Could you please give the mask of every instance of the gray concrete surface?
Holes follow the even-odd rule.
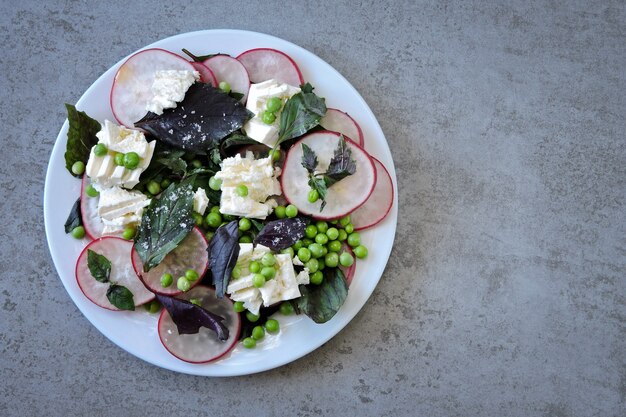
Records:
[[[626,140],[626,9],[623,1],[529,2],[346,2],[187,2],[71,1],[23,1],[0,4],[0,87],[3,104],[0,114],[2,152],[0,168],[1,257],[0,280],[0,416],[66,415],[381,416],[624,416],[626,407]],[[121,351],[94,329],[73,305],[57,277],[46,245],[42,217],[42,196],[47,159],[64,117],[63,102],[75,102],[87,87],[119,58],[144,45],[172,34],[206,28],[250,29],[280,36],[313,51],[343,73],[368,101],[387,135],[395,161],[400,187],[400,217],[395,248],[385,273],[369,304],[344,331],[314,353],[287,366],[258,375],[227,379],[191,377],[159,369]]]

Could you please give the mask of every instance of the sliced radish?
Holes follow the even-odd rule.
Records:
[[[83,175],[81,190],[81,215],[86,234],[93,240],[101,237],[103,234],[104,225],[98,213],[98,203],[99,197],[91,197],[86,194],[86,189],[90,183],[90,181],[87,175]]]
[[[215,76],[211,70],[211,69],[202,63],[198,62],[191,62],[191,64],[200,74],[200,81],[211,85],[217,88],[218,83]]]
[[[350,285],[355,273],[356,265],[356,258],[353,251],[351,247],[344,242],[342,244],[342,250],[351,254],[355,260],[352,265],[348,267],[340,265],[339,264],[339,268],[343,272],[347,282],[348,286]]]
[[[232,92],[240,93],[244,95],[240,101],[245,104],[250,85],[250,79],[247,71],[243,64],[236,59],[226,55],[216,55],[202,62],[214,73],[217,82],[226,82],[230,84]]]
[[[151,88],[157,71],[164,70],[180,70],[195,71],[194,66],[185,59],[166,50],[156,48],[141,51],[128,58],[120,67],[116,73],[110,95],[110,105],[115,118],[119,123],[132,128],[135,123],[147,114],[146,105],[153,98]]]
[[[106,236],[91,242],[85,247],[80,255],[76,264],[75,273],[78,285],[86,297],[98,306],[111,310],[119,310],[110,303],[106,296],[107,291],[112,283],[126,287],[132,293],[135,306],[141,305],[154,299],[154,294],[146,289],[132,267],[131,257],[132,241],[128,241],[118,237],[112,237]],[[88,268],[88,249],[106,257],[111,263],[109,283],[101,283],[94,278]]]
[[[284,196],[290,203],[295,205],[301,213],[310,215],[317,219],[333,219],[347,215],[363,204],[371,194],[376,182],[376,170],[371,158],[363,149],[350,139],[346,137],[346,142],[351,150],[352,157],[356,163],[356,172],[331,186],[328,190],[325,208],[320,212],[321,199],[314,203],[308,202],[308,194],[310,190],[308,173],[302,165],[302,143],[307,145],[316,153],[318,160],[317,172],[325,172],[333,155],[339,141],[340,136],[337,132],[322,131],[307,135],[291,147],[286,157],[281,178],[281,183]]]
[[[364,147],[364,136],[360,127],[354,119],[346,113],[340,110],[332,108],[328,108],[325,116],[321,119],[320,124],[324,129],[340,133],[355,141],[362,147]]]
[[[248,50],[242,53],[237,58],[244,66],[248,72],[251,81],[257,83],[271,79],[294,86],[299,86],[304,83],[302,75],[297,65],[289,56],[282,52],[271,48],[260,48]]]
[[[171,252],[167,255],[160,264],[147,272],[143,272],[143,268],[142,261],[137,252],[133,247],[132,254],[132,264],[135,272],[149,289],[155,293],[166,295],[176,295],[182,293],[178,289],[175,282],[178,277],[184,276],[187,269],[193,269],[202,277],[206,271],[208,263],[207,241],[200,230],[196,226],[183,241]],[[174,278],[174,283],[165,289],[161,284],[160,280],[164,273],[170,273]],[[192,283],[193,286],[197,285],[201,280],[199,279]]]
[[[376,158],[372,157],[377,173],[377,181],[374,190],[367,201],[359,208],[350,214],[352,224],[354,225],[355,230],[362,230],[374,226],[383,220],[387,215],[392,207],[394,196],[394,189],[392,180],[385,166]]]
[[[203,363],[217,360],[229,352],[237,343],[241,326],[239,314],[234,311],[232,301],[226,297],[220,299],[216,298],[214,290],[206,286],[200,285],[177,297],[186,300],[197,299],[202,307],[216,314],[225,318],[223,323],[229,329],[229,338],[223,342],[218,339],[213,331],[202,326],[197,334],[179,334],[176,326],[167,310],[163,309],[158,324],[159,337],[164,347],[174,356],[184,361],[192,363]]]

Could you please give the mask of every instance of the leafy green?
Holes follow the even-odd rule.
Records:
[[[162,193],[159,199],[154,199],[144,212],[142,218],[135,244],[135,248],[143,263],[143,271],[148,271],[159,264],[169,252],[176,248],[192,229],[195,223],[192,218],[193,206],[193,188],[190,180],[185,180],[178,184],[173,183]]]
[[[222,55],[220,54],[210,54],[197,56],[193,54],[188,50],[186,48],[182,48],[182,52],[189,56],[193,61],[197,62],[201,62],[205,61],[205,60],[217,55]]]
[[[255,145],[259,144],[259,142],[249,137],[238,132],[235,132],[229,136],[224,139],[221,143],[220,148],[222,153],[226,153],[227,150],[232,147],[248,145]]]
[[[99,254],[92,250],[88,248],[88,268],[92,276],[98,281],[102,283],[109,282],[109,278],[111,270],[111,262],[103,255]]]
[[[348,286],[343,272],[338,268],[328,268],[324,270],[324,280],[320,285],[300,286],[302,296],[292,302],[297,310],[307,315],[317,323],[324,323],[330,320],[339,310],[346,300],[348,292]]]
[[[125,287],[120,285],[115,284],[111,284],[107,291],[106,295],[110,303],[116,307],[121,310],[135,310],[134,301],[132,292]]]
[[[228,285],[232,271],[237,261],[239,253],[238,232],[239,232],[238,221],[234,220],[227,224],[218,228],[215,233],[210,242],[207,250],[209,255],[209,267],[211,271],[213,285],[215,286],[217,298],[222,298]]]
[[[74,163],[80,161],[87,164],[91,148],[98,143],[98,139],[95,135],[101,128],[100,123],[90,117],[84,112],[78,111],[73,105],[65,103],[68,115],[69,127],[68,132],[66,150],[64,155],[66,163],[66,168],[73,176],[82,177],[82,175],[77,175],[72,172],[71,168]]]
[[[315,169],[316,169],[318,164],[318,160],[316,155],[312,149],[306,144],[302,144],[303,155],[302,160],[302,166],[307,170],[309,174],[314,174]]]
[[[64,226],[65,233],[69,233],[75,228],[82,225],[81,202],[80,196],[74,204],[71,209],[67,219]]]
[[[177,327],[179,334],[195,334],[199,332],[200,327],[205,327],[215,332],[219,340],[226,341],[229,336],[229,329],[223,324],[224,318],[188,301],[167,296],[156,294],[156,297],[160,304],[167,310]]]
[[[289,98],[285,104],[280,116],[278,139],[277,145],[285,141],[302,135],[319,124],[320,120],[325,114],[327,109],[325,103],[325,99],[319,97],[313,93],[313,87],[307,83],[301,87],[302,91]]]
[[[274,251],[278,251],[290,247],[300,239],[304,237],[307,221],[300,216],[295,218],[286,218],[268,222],[258,234],[255,238],[253,242],[268,247]]]

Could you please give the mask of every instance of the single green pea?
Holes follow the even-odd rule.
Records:
[[[78,239],[82,239],[85,235],[85,230],[83,226],[78,226],[73,229],[72,228],[71,234],[74,238]]]
[[[338,253],[334,252],[330,252],[325,256],[324,261],[325,259],[325,265],[331,267],[337,267],[339,263],[339,257]]]
[[[282,303],[281,304],[279,307],[279,310],[281,314],[286,315],[290,315],[294,313],[294,309],[292,304],[290,302],[287,301]]]
[[[85,170],[85,166],[84,162],[80,161],[76,161],[72,166],[71,169],[72,173],[76,175],[81,175],[83,174]]]
[[[250,220],[249,219],[244,217],[239,220],[239,230],[243,232],[250,230],[252,224]]]
[[[235,302],[234,301],[233,308],[235,312],[240,313],[246,310],[243,302],[239,301]]]
[[[305,263],[305,267],[308,268],[310,273],[314,273],[318,271],[319,269],[319,263],[318,259],[312,258],[310,260]]]
[[[215,234],[215,233],[211,231],[207,231],[205,234],[205,239],[206,237],[207,242],[210,242],[213,237]]]
[[[132,240],[135,236],[136,233],[136,229],[134,227],[130,226],[125,228],[122,233],[122,237],[127,240]]]
[[[276,275],[276,270],[271,266],[267,266],[262,268],[260,273],[268,280],[273,279]]]
[[[268,156],[271,157],[272,161],[275,162],[279,160],[281,156],[281,151],[278,149],[274,149],[269,152]]]
[[[197,306],[201,306],[201,300],[196,298],[192,298],[188,301],[193,304]]]
[[[259,273],[255,274],[254,273],[252,280],[253,285],[255,288],[259,288],[263,287],[266,281],[264,276],[261,274],[257,274]]]
[[[90,197],[95,197],[99,196],[99,192],[94,188],[92,184],[89,184],[87,188],[85,190],[86,194]]]
[[[235,265],[232,270],[231,275],[233,279],[238,279],[241,275],[241,268],[237,265]]]
[[[242,340],[242,344],[245,348],[250,349],[252,349],[256,347],[256,340],[251,337],[247,337]]]
[[[329,242],[327,246],[329,252],[339,252],[341,249],[341,242],[337,240],[336,240]]]
[[[238,241],[240,243],[252,243],[253,241],[252,237],[251,236],[246,234],[241,236]]]
[[[314,242],[312,239],[306,238],[302,238],[304,239],[301,239],[303,246],[307,247]]]
[[[343,229],[339,229],[339,233],[338,238],[339,241],[345,241],[347,238],[347,232]]]
[[[144,307],[150,314],[154,314],[160,311],[160,307],[161,307],[160,303],[156,300],[152,300],[151,302],[145,304]]]
[[[168,273],[166,273],[161,276],[160,281],[162,287],[165,288],[169,287],[173,282],[173,278],[172,274]]]
[[[196,226],[200,226],[203,224],[204,218],[202,215],[196,212],[192,212],[192,217]]]
[[[262,339],[265,335],[265,329],[261,326],[256,326],[252,329],[251,336],[254,340],[258,340]]]
[[[315,241],[319,244],[321,245],[325,245],[328,241],[329,240],[327,235],[323,233],[319,233],[315,236]]]
[[[190,163],[193,167],[194,168],[200,168],[202,167],[202,163],[201,161],[197,159],[193,159]]]
[[[256,315],[252,313],[249,311],[247,311],[246,314],[246,318],[251,322],[255,322],[259,320],[260,316],[261,315]]]
[[[342,252],[339,258],[339,261],[341,265],[347,267],[351,266],[354,262],[354,258],[351,254],[347,252]]]
[[[159,182],[154,181],[150,181],[147,186],[148,192],[153,195],[156,195],[160,193],[161,191],[161,187]]]
[[[300,239],[293,244],[292,247],[294,251],[298,251],[299,249],[303,247],[304,244],[303,243]]]
[[[252,273],[259,273],[261,270],[261,265],[260,263],[256,261],[252,261],[249,265],[249,271]]]
[[[224,81],[220,81],[218,85],[219,89],[225,93],[229,94],[231,90],[231,86],[228,82]]]
[[[162,189],[166,189],[171,183],[171,180],[167,178],[164,178],[160,183],[160,185]]]
[[[273,266],[276,262],[276,260],[273,254],[271,253],[267,253],[262,256],[261,261],[262,265],[267,266]]]
[[[326,233],[329,227],[327,222],[323,221],[318,221],[316,224],[317,229],[319,233]]]
[[[313,189],[309,191],[307,198],[310,203],[315,203],[319,198],[319,193],[317,190]]]
[[[196,281],[199,277],[199,275],[195,270],[191,269],[187,269],[185,272],[185,278],[191,282],[192,282]]]
[[[360,245],[360,234],[356,232],[349,234],[347,240],[349,246],[354,247],[355,247]]]
[[[313,238],[317,235],[318,231],[316,226],[312,224],[309,224],[305,229],[305,236],[312,239]]]
[[[312,257],[316,258],[320,258],[322,256],[323,252],[323,248],[321,244],[317,243],[312,243],[312,244],[308,246],[308,248],[311,253]]]
[[[136,169],[140,162],[140,158],[139,155],[135,152],[129,152],[124,155],[124,167],[127,169],[131,170]]]
[[[282,219],[286,217],[286,210],[285,206],[280,206],[280,205],[274,208],[274,212],[275,216],[279,219]]]
[[[367,257],[368,253],[368,249],[364,246],[363,245],[359,245],[353,249],[353,251],[356,257],[360,259]]]
[[[292,259],[294,256],[294,250],[291,246],[280,251],[281,254],[288,254]]]
[[[335,239],[336,241],[339,236],[339,232],[337,228],[331,227],[326,232],[326,234],[329,240],[334,241]]]
[[[235,191],[238,196],[242,197],[246,197],[248,194],[248,188],[246,185],[242,184],[236,186]]]
[[[108,152],[107,146],[102,143],[99,143],[95,145],[94,150],[94,154],[99,157],[101,157],[105,156]]]
[[[220,213],[216,213],[212,211],[204,218],[208,227],[217,228],[221,225],[222,221],[222,217]]]
[[[348,235],[354,232],[354,226],[350,223],[344,227],[344,229]]]
[[[217,206],[212,206],[210,210],[210,213],[216,213],[220,214],[220,209],[219,205],[215,205]]]
[[[124,154],[122,153],[116,153],[114,156],[114,161],[115,165],[119,166],[123,166],[124,164]]]
[[[351,222],[351,219],[349,215],[345,215],[347,216],[342,217],[339,221],[340,224],[345,227],[345,226]]]
[[[267,111],[263,113],[262,114],[261,118],[264,123],[269,125],[273,123],[276,119],[276,117],[274,113]]]
[[[183,276],[181,277],[179,277],[177,281],[177,288],[181,291],[185,292],[189,290],[191,288],[191,284],[189,280],[188,280]]]
[[[273,319],[268,319],[265,324],[265,327],[268,333],[275,333],[279,331],[279,323],[277,320]]]
[[[222,181],[222,180],[215,177],[216,176],[211,176],[209,180],[209,188],[215,191],[219,191],[221,189]]]
[[[298,250],[298,257],[300,261],[305,262],[309,261],[311,257],[311,253],[309,249],[304,247],[303,247]]]
[[[317,259],[318,261],[318,271],[319,271],[323,270],[326,266],[325,261],[325,253],[323,256]]]
[[[298,211],[297,207],[291,204],[285,208],[285,213],[288,218],[293,218],[297,216],[298,215]]]
[[[276,97],[272,97],[267,101],[266,106],[267,110],[273,113],[275,113],[281,109],[282,105],[282,101],[280,98]]]
[[[329,252],[327,246],[323,246],[322,249],[322,255],[324,256]]]
[[[310,275],[310,283],[317,285],[320,285],[323,281],[323,277],[324,279],[323,273],[320,271],[318,271]]]

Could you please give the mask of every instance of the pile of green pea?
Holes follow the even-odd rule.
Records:
[[[273,97],[268,99],[266,103],[266,110],[261,114],[261,118],[264,123],[269,125],[273,124],[276,119],[276,113],[282,108],[283,104],[281,99],[277,97]]]

